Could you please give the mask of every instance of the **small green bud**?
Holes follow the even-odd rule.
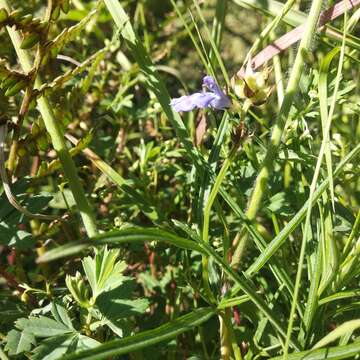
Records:
[[[44,31],[47,26],[48,26],[48,22],[44,21],[40,21],[42,22],[38,21],[40,22],[36,25],[36,29],[39,33],[40,32]]]
[[[74,277],[67,275],[65,280],[66,284],[70,292],[75,300],[81,307],[86,308],[90,307],[89,292],[88,292],[83,279],[80,273],[78,271]]]
[[[28,303],[29,299],[29,297],[26,291],[22,293],[20,298],[22,302],[27,303]]]

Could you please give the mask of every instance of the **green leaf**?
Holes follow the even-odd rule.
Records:
[[[103,174],[115,184],[116,184],[121,191],[127,194],[128,197],[132,199],[133,202],[137,204],[139,208],[148,218],[154,222],[160,219],[160,215],[155,208],[151,205],[148,202],[139,192],[135,190],[130,186],[128,181],[124,179],[121,175],[89,148],[81,149],[85,155]],[[70,135],[65,135],[72,143],[77,144],[79,143],[75,138]]]
[[[62,323],[56,321],[47,317],[41,316],[39,317],[29,317],[28,319],[24,318],[19,319],[16,323],[16,327],[21,328],[19,329],[32,333],[36,337],[49,337],[57,335],[60,335],[68,333],[73,332],[73,329],[68,327]]]
[[[190,313],[155,329],[147,331],[122,339],[108,342],[91,350],[69,355],[62,358],[62,360],[72,360],[76,359],[87,360],[96,360],[107,359],[113,356],[130,353],[155,344],[171,339],[184,332],[191,330],[210,319],[214,314],[214,310],[210,308],[199,308]]]
[[[98,251],[97,250],[94,258],[90,257],[83,258],[82,264],[92,290],[94,299],[95,298],[104,291],[110,290],[120,285],[124,278],[122,274],[126,267],[126,263],[117,261],[119,250],[108,250],[106,246]]]
[[[34,344],[36,343],[35,338],[33,334],[27,331],[22,331],[12,330],[7,334],[6,338],[6,342],[7,341],[5,349],[9,352],[9,355],[16,355],[21,353],[25,351],[29,351]]]
[[[76,333],[54,336],[50,338],[43,340],[39,346],[35,348],[33,352],[35,354],[30,358],[33,360],[57,360],[62,359],[65,354],[71,353],[77,351],[81,351],[91,349],[96,347],[100,345],[98,341],[89,337]]]
[[[256,293],[253,289],[251,285],[244,276],[241,276],[231,268],[227,262],[223,258],[219,256],[213,248],[206,242],[202,242],[201,244],[203,248],[206,252],[209,257],[211,256],[215,262],[219,265],[225,274],[238,285],[238,286],[250,299],[271,323],[276,330],[285,337],[286,336],[286,332],[282,323],[274,316],[274,312],[263,299],[263,298]],[[291,343],[295,349],[299,349],[299,345],[295,339],[291,339]]]
[[[70,27],[64,29],[56,38],[49,42],[46,46],[46,51],[51,54],[54,58],[59,52],[68,42],[72,41],[78,37],[80,33],[93,18],[97,13],[99,9],[95,8],[87,14],[81,21],[74,25]]]
[[[323,134],[323,138],[325,135],[325,131],[326,125],[329,121],[328,116],[328,95],[327,91],[328,83],[328,76],[330,69],[330,65],[333,59],[338,53],[341,49],[338,47],[336,47],[330,51],[321,62],[319,76],[318,86],[319,92],[318,90],[320,108],[321,122]],[[331,200],[334,207],[334,191],[332,164],[331,147],[331,143],[330,139],[326,142],[325,149],[325,156],[327,168],[327,172],[329,177],[329,187],[331,196]]]
[[[98,341],[92,338],[82,335],[78,335],[77,344],[77,350],[80,351],[94,348],[100,345],[101,343]]]
[[[63,305],[56,301],[52,302],[51,312],[57,322],[62,323],[67,327],[70,329],[74,329],[70,318],[67,311]]]
[[[186,128],[179,114],[174,111],[169,104],[170,104],[170,97],[166,87],[157,70],[146,51],[142,41],[136,34],[123,7],[118,0],[104,0],[105,3],[119,30],[145,77],[148,88],[154,93],[176,133],[177,136],[191,158],[197,166],[202,166],[201,158],[202,158],[198,151],[194,146]]]
[[[38,262],[45,262],[76,254],[89,247],[107,244],[112,246],[126,243],[141,242],[154,241],[165,242],[183,249],[192,250],[203,252],[200,246],[196,242],[179,236],[164,230],[156,228],[147,228],[134,227],[130,228],[120,230],[108,232],[95,237],[90,241],[75,242],[67,244],[51,250],[47,252],[37,259]]]
[[[324,337],[314,345],[312,349],[316,349],[321,348],[327,345],[348,333],[353,333],[356,329],[360,328],[360,319],[355,319],[357,320],[351,320],[344,323],[340,325]]]
[[[307,209],[309,205],[307,201],[303,206],[280,232],[266,247],[259,256],[246,271],[246,275],[251,277],[260,270],[273,255],[281,245],[285,242],[288,237],[305,218]],[[358,144],[339,164],[335,170],[333,175],[334,179],[342,172],[347,164],[358,156],[360,152],[360,144]],[[328,188],[329,184],[329,177],[320,184],[314,193],[312,201],[312,206],[316,203],[324,191]]]
[[[157,228],[146,228],[134,227],[121,230],[108,232],[97,236],[92,239],[96,242],[94,243],[115,244],[119,244],[129,242],[134,242],[155,241],[166,242],[181,248],[198,251],[201,252],[201,249],[196,242],[178,236],[168,231]]]
[[[360,353],[360,342],[358,341],[352,344],[344,346],[331,347],[322,349],[301,351],[296,353],[290,354],[287,356],[287,360],[333,360],[350,359],[354,359],[354,357]],[[270,360],[283,360],[284,358],[283,355],[271,358]]]
[[[148,307],[149,303],[147,299],[131,299],[131,295],[134,288],[135,281],[130,280],[126,280],[122,285],[110,291],[103,292],[96,300],[96,304],[99,310],[104,317],[108,320],[116,324],[117,320],[128,317],[134,315],[138,315],[144,313]]]
[[[69,334],[51,337],[42,341],[40,345],[34,349],[33,354],[32,360],[57,360],[61,358],[65,354],[76,350],[77,334],[71,333],[73,334]]]
[[[353,290],[336,293],[328,296],[319,300],[319,305],[321,305],[325,304],[329,302],[336,301],[343,299],[351,298],[352,297],[356,297],[360,296],[360,289],[355,289],[357,290]]]

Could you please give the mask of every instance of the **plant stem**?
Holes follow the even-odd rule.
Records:
[[[307,241],[310,235],[312,206],[311,205],[314,196],[323,158],[327,147],[332,120],[335,108],[341,78],[342,68],[344,62],[346,29],[344,27],[343,39],[337,71],[332,99],[327,119],[327,122],[323,131],[323,140],[320,149],[313,177],[310,187],[309,201],[309,205],[307,210],[302,241],[300,252],[293,296],[289,320],[284,351],[284,359],[287,359],[289,344],[293,328],[293,324],[300,287],[304,260],[305,256]],[[345,12],[344,25],[347,21],[347,13]],[[319,1],[321,7],[321,0],[316,0]]]
[[[259,209],[261,201],[265,192],[268,179],[273,169],[274,162],[278,154],[278,150],[291,107],[293,103],[294,97],[297,92],[299,83],[304,65],[304,55],[309,50],[312,38],[315,32],[322,4],[322,0],[313,0],[305,30],[304,35],[300,43],[299,47],[290,76],[282,104],[276,119],[271,136],[270,143],[268,147],[267,152],[260,171],[255,182],[255,184],[248,206],[246,214],[249,220],[254,220]],[[248,234],[246,232],[236,247],[232,261],[232,267],[237,268],[240,263],[248,242]]]
[[[9,359],[1,347],[0,348],[0,359],[3,360],[9,360]]]
[[[68,151],[65,141],[51,107],[46,97],[42,96],[37,101],[39,112],[41,113],[46,129],[50,135],[54,149],[56,151],[61,163],[66,177],[84,224],[88,236],[90,237],[95,236],[97,232],[92,210],[87,200],[79,178],[78,176],[76,167]],[[28,52],[20,48],[21,40],[19,33],[12,28],[6,27],[24,72],[29,73],[32,69],[32,64],[30,56]],[[0,0],[0,8],[5,8],[8,12],[12,11],[7,0]],[[35,82],[35,88],[39,88],[41,85],[41,80],[38,76]]]

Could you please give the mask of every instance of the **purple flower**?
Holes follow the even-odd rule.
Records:
[[[231,103],[229,98],[224,94],[216,83],[212,76],[205,76],[203,79],[203,86],[210,90],[210,92],[198,92],[190,95],[186,95],[171,100],[170,104],[175,111],[178,112],[190,111],[196,108],[211,108],[221,110],[230,106]]]

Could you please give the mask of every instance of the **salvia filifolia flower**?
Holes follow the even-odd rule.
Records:
[[[212,76],[205,76],[203,79],[203,86],[211,91],[199,92],[189,95],[185,95],[171,100],[170,104],[176,112],[183,112],[190,111],[196,108],[202,109],[203,108],[211,108],[219,110],[225,109],[231,105],[230,99],[219,87]]]
[[[238,75],[232,79],[232,87],[235,93],[238,97],[242,99],[246,99],[251,102],[252,105],[260,105],[266,102],[272,91],[272,87],[267,85],[267,83],[271,70],[270,68],[265,68],[264,70],[257,72],[254,71],[251,66],[251,62],[250,60],[243,75]]]

